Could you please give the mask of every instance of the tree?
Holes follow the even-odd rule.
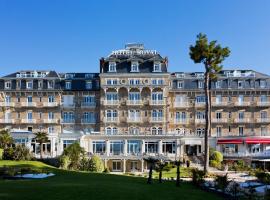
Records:
[[[201,33],[197,36],[197,40],[194,46],[191,45],[189,54],[191,59],[196,63],[201,63],[205,66],[204,81],[204,90],[206,103],[205,110],[205,116],[206,120],[205,129],[204,141],[205,145],[204,154],[204,172],[207,173],[209,166],[209,151],[208,136],[211,135],[211,104],[210,81],[215,80],[217,73],[221,71],[222,67],[221,63],[225,60],[224,59],[230,55],[230,51],[228,47],[222,48],[216,41],[212,41],[208,43],[207,35]]]
[[[74,169],[74,170],[79,169],[80,165],[81,157],[82,159],[85,153],[84,148],[82,148],[78,142],[76,142],[70,145],[64,150],[63,155],[68,156],[68,157],[70,160],[69,168]]]
[[[38,132],[33,134],[35,135],[34,139],[35,139],[38,144],[39,142],[40,148],[40,157],[42,160],[43,156],[43,144],[49,142],[49,140],[46,132]]]
[[[1,148],[5,149],[13,144],[13,139],[9,132],[7,130],[3,130],[1,131],[0,132],[0,148]]]
[[[155,165],[159,160],[158,158],[149,156],[150,157],[145,157],[144,159],[149,165],[150,163],[149,174],[147,181],[147,184],[152,184],[152,179],[153,169],[155,166]]]
[[[176,161],[175,163],[177,167],[177,175],[176,182],[176,186],[180,186],[180,169],[181,161],[179,160],[180,161]]]
[[[99,156],[95,155],[93,156],[92,156],[89,162],[89,170],[93,172],[103,172],[104,170],[104,166],[103,162]]]
[[[165,171],[170,171],[171,167],[172,166],[162,160],[161,160],[157,162],[156,165],[155,169],[158,173],[159,171],[159,183],[162,183],[162,172]]]

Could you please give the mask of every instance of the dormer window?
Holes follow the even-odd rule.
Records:
[[[54,81],[50,80],[52,81],[48,81],[48,89],[53,89],[54,87]]]
[[[26,86],[27,89],[33,89],[33,81],[27,81]]]
[[[109,65],[109,70],[107,71],[112,72],[116,72],[116,63],[114,62],[110,62]]]
[[[6,81],[5,84],[5,89],[11,89],[11,81]]]
[[[74,78],[74,74],[65,74],[65,78],[68,79],[73,79]]]
[[[71,82],[70,81],[66,81],[65,84],[65,89],[71,89]]]
[[[42,81],[38,81],[38,89],[42,89]],[[48,84],[49,86],[49,83]]]
[[[85,74],[85,78],[88,79],[93,78],[93,74]]]
[[[216,83],[215,81],[216,88],[221,88],[221,81],[217,81]]]
[[[178,81],[177,84],[177,88],[183,88],[184,86],[184,81]]]
[[[242,81],[238,81],[238,88],[243,88],[244,84],[244,82]]]
[[[204,88],[204,82],[203,81],[199,81],[198,84],[198,88]]]
[[[132,62],[131,65],[131,72],[139,72],[139,66],[138,62]]]
[[[260,80],[260,88],[266,88],[266,81],[264,80]]]
[[[153,72],[161,72],[161,64],[159,62],[155,62],[154,64],[154,68]]]
[[[92,81],[86,81],[86,89],[92,89]]]

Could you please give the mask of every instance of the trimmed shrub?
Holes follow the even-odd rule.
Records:
[[[93,172],[103,172],[104,170],[104,164],[102,160],[101,160],[99,156],[93,155],[95,156],[92,156],[89,162],[89,170]]]
[[[210,160],[217,161],[215,162],[221,163],[223,160],[223,156],[221,152],[217,151],[213,151],[211,155],[210,156]]]
[[[210,166],[216,168],[220,169],[222,166],[223,165],[215,160],[210,160]]]
[[[13,160],[31,160],[32,156],[28,148],[22,145],[16,145],[14,149],[13,156]]]
[[[63,155],[59,158],[60,164],[60,166],[61,168],[66,170],[69,169],[69,166],[71,162],[68,156],[64,155]]]

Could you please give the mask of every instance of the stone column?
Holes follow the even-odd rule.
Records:
[[[142,158],[141,163],[141,171],[143,174],[144,170],[144,160]]]
[[[178,139],[176,141],[176,156],[178,159],[181,155],[180,156],[181,152],[181,141],[182,140]]]
[[[141,142],[141,154],[143,155],[145,152],[145,141],[143,139]]]
[[[158,143],[158,154],[162,154],[162,140],[159,140]]]
[[[124,146],[123,150],[124,156],[127,156],[128,144],[127,140],[124,140]]]
[[[55,149],[55,142],[56,138],[51,138],[51,156],[53,157],[57,156],[54,154],[56,154]]]
[[[123,173],[127,172],[126,171],[126,159],[124,159],[123,162]]]
[[[108,140],[106,140],[106,155],[109,156],[110,154],[110,141]]]
[[[91,139],[89,139],[88,142],[88,152],[91,154],[93,154],[93,143]]]

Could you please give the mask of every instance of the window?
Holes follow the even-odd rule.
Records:
[[[139,66],[138,62],[132,62],[131,65],[131,72],[139,72]]]
[[[261,128],[261,136],[267,136],[267,127],[263,126]]]
[[[93,141],[93,153],[100,154],[104,154],[106,151],[106,145],[105,141]]]
[[[216,133],[217,137],[221,137],[221,133],[222,129],[221,127],[216,127]]]
[[[53,126],[49,126],[48,129],[48,133],[54,133],[54,127]]]
[[[51,80],[49,81],[48,82],[48,89],[53,89],[54,87],[54,82],[55,81]]]
[[[106,110],[106,117],[109,118],[117,118],[118,117],[118,113],[117,110]]]
[[[111,141],[110,144],[110,153],[113,155],[119,155],[123,153],[123,141]]]
[[[238,88],[243,88],[244,86],[244,82],[242,81],[238,81]]]
[[[162,145],[162,152],[164,153],[168,153],[172,154],[176,153],[176,142],[163,142]]]
[[[228,112],[228,118],[231,119],[232,117],[232,112]]]
[[[163,110],[153,110],[152,113],[152,118],[156,119],[159,120],[157,119],[162,119],[163,115]]]
[[[158,153],[158,142],[145,142],[145,153]]]
[[[140,129],[137,127],[130,127],[129,129],[129,133],[133,135],[139,135],[140,133]]]
[[[141,116],[140,110],[129,110],[128,114],[129,114],[128,118],[134,120],[135,121],[140,120],[140,116]]]
[[[154,68],[153,72],[161,72],[161,64],[156,62],[154,64]]]
[[[231,88],[231,80],[227,80],[228,88]]]
[[[94,123],[95,121],[95,116],[94,112],[84,112],[83,117],[83,121],[87,123]]]
[[[52,120],[53,118],[54,120],[54,112],[48,112],[48,119]]]
[[[163,79],[152,79],[152,84],[155,85],[163,85]]]
[[[34,102],[32,100],[32,96],[28,96],[27,99],[28,104],[29,103],[30,103]]]
[[[129,100],[138,101],[141,99],[141,96],[139,92],[130,92],[129,95]]]
[[[221,104],[222,102],[222,96],[221,95],[217,95],[216,98],[216,104]]]
[[[128,147],[127,152],[128,154],[132,154],[134,155],[140,153],[141,149],[141,141],[139,140],[128,140],[128,145],[127,145]]]
[[[198,88],[204,88],[204,82],[202,81],[198,81]]]
[[[239,127],[239,136],[243,136],[244,134],[244,127]]]
[[[222,113],[220,112],[216,112],[216,119],[221,119],[222,117]]]
[[[112,166],[113,164],[112,169],[114,171],[121,171],[121,161],[112,161]]]
[[[5,89],[11,89],[11,81],[6,81],[5,84]]]
[[[153,92],[152,95],[152,100],[155,101],[162,101],[163,99],[163,93],[161,92]]]
[[[260,102],[267,102],[267,98],[268,99],[266,95],[261,95],[260,98]]]
[[[73,123],[74,121],[74,112],[64,112],[63,115],[63,121],[66,123]]]
[[[49,95],[51,96],[48,96],[48,102],[51,103],[55,102],[55,97],[53,95]]]
[[[86,81],[86,86],[85,84],[86,89],[92,89],[92,81]]]
[[[163,129],[160,127],[152,127],[151,131],[152,135],[162,135],[163,133]]]
[[[33,89],[33,81],[27,81],[26,86],[27,89]]]
[[[10,103],[11,101],[11,97],[10,96],[6,96],[5,99],[5,101],[6,103]]]
[[[70,145],[76,142],[76,140],[63,140],[63,147],[64,149],[68,147]]]
[[[205,96],[196,96],[196,103],[205,103]]]
[[[94,75],[92,74],[85,74],[85,78],[88,79],[90,79],[94,77]]]
[[[222,82],[221,81],[217,81],[215,82],[216,88],[221,88],[221,84]]]
[[[107,71],[112,72],[116,72],[116,63],[114,62],[109,62],[109,70]]]
[[[68,79],[73,79],[75,75],[76,74],[68,73],[66,75],[65,73],[65,78]]]
[[[261,119],[267,119],[267,111],[261,111],[260,115]]]
[[[203,128],[197,128],[196,131],[197,136],[201,136],[200,137],[204,135],[205,131],[205,129]]]
[[[176,112],[176,121],[178,122],[182,122],[186,121],[186,112]]]
[[[140,80],[138,79],[130,79],[129,82],[130,85],[139,85],[140,84]]]
[[[244,113],[246,112],[240,111],[238,115],[238,116],[240,120],[244,119]]]
[[[71,89],[71,82],[70,81],[66,81],[65,84],[65,89],[69,89],[67,90]]]
[[[117,85],[118,84],[118,80],[116,79],[107,79],[106,82],[107,85]]]
[[[118,100],[118,96],[117,92],[110,92],[106,93],[106,100],[110,101],[114,101]]]
[[[177,88],[184,88],[184,81],[178,81],[177,84]]]
[[[196,114],[196,119],[205,119],[205,112],[203,111],[197,111]]]
[[[260,88],[266,88],[266,81],[264,80],[260,80]]]

